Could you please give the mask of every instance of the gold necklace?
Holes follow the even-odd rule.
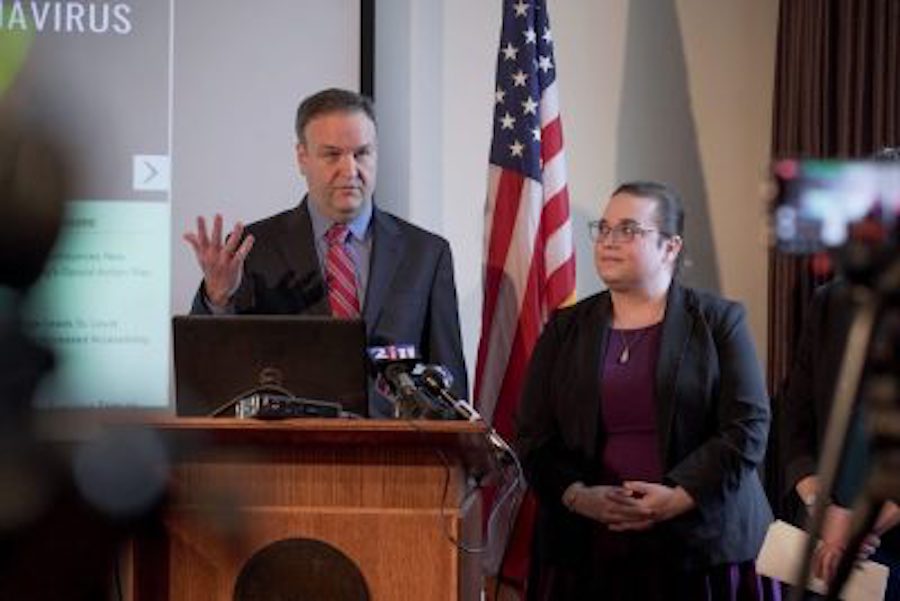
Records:
[[[644,328],[637,334],[630,344],[624,330],[618,330],[623,342],[623,348],[617,359],[618,363],[622,365],[626,364],[630,360],[631,350],[646,334],[650,328]]]
[[[633,341],[629,344],[628,338],[625,334],[626,329],[617,329],[623,341],[623,348],[618,357],[617,361],[621,366],[629,362],[631,354],[631,349],[634,348],[653,326],[661,322],[665,312],[666,306],[665,301],[658,310],[658,313],[650,325],[640,329]]]

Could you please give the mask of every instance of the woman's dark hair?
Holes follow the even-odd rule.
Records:
[[[683,237],[684,219],[684,213],[683,204],[679,195],[675,190],[664,184],[651,181],[633,181],[621,184],[612,194],[616,195],[622,193],[653,199],[656,205],[657,223],[658,230],[663,236],[670,237],[676,236]]]

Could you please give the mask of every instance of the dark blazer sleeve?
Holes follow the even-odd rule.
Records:
[[[190,313],[194,315],[209,315],[211,312],[205,300],[204,285],[201,280],[201,282],[195,294],[193,299]]]
[[[565,445],[557,422],[556,393],[559,387],[556,372],[556,362],[568,356],[569,350],[564,347],[559,314],[558,312],[544,329],[532,354],[523,387],[523,392],[516,416],[517,436],[516,443],[529,484],[544,503],[560,504],[563,493],[568,486],[577,481],[588,480],[580,465],[584,459]]]
[[[715,409],[713,413],[716,424],[715,433],[678,461],[666,475],[666,479],[681,486],[701,505],[708,501],[717,504],[726,492],[737,488],[746,474],[755,470],[764,458],[771,415],[768,398],[752,340],[747,326],[743,307],[736,303],[720,301],[714,311],[710,311],[706,319],[716,354],[707,359],[718,364],[719,373],[717,391],[708,402],[714,403]],[[682,375],[702,370],[682,370]]]
[[[202,279],[192,301],[190,313],[193,315],[212,315],[213,311],[210,306],[205,290],[205,283]],[[232,298],[238,296],[243,289],[247,287],[247,274],[244,273],[240,284]],[[226,314],[236,313],[236,308],[233,303],[222,311]]]
[[[244,263],[241,284],[231,298],[232,303],[231,312],[238,314],[304,315],[329,315],[327,296],[316,253],[308,210],[305,201],[298,206],[246,226],[245,235],[252,234],[255,239],[254,246]],[[203,297],[202,281],[193,301],[192,314],[208,314],[210,310]]]
[[[448,241],[441,239],[439,252],[429,298],[429,317],[424,338],[427,342],[427,355],[431,362],[442,364],[449,368],[454,376],[452,392],[460,398],[468,398],[468,382],[466,366],[463,354],[458,313],[458,304],[453,267],[452,253]]]

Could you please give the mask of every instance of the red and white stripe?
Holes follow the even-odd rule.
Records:
[[[513,414],[518,401],[529,358],[542,328],[552,310],[572,302],[575,294],[575,262],[570,219],[563,141],[556,82],[545,90],[540,102],[541,130],[542,182],[530,179],[517,172],[490,165],[485,223],[484,296],[481,339],[479,344],[474,395],[482,415],[504,435],[511,435]]]
[[[347,226],[340,224],[335,224],[326,233],[326,238],[328,245],[326,256],[326,273],[329,303],[334,317],[345,319],[357,318],[360,314],[360,307],[355,267],[352,259],[345,245],[348,232]]]

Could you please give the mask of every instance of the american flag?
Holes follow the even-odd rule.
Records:
[[[481,335],[478,352],[474,396],[481,412],[504,437],[513,435],[513,418],[529,358],[543,326],[552,310],[575,299],[575,262],[572,239],[561,122],[552,35],[544,0],[504,0],[502,31],[497,66],[493,135],[491,148],[485,222],[484,292]]]
[[[481,334],[476,367],[474,397],[481,413],[506,438],[512,437],[514,415],[530,356],[543,326],[552,310],[575,300],[575,267],[552,35],[544,0],[504,0],[502,30],[497,65],[493,135],[491,147],[485,222],[484,290]],[[500,578],[524,586],[535,506],[534,496],[528,495],[523,501],[499,568]]]

